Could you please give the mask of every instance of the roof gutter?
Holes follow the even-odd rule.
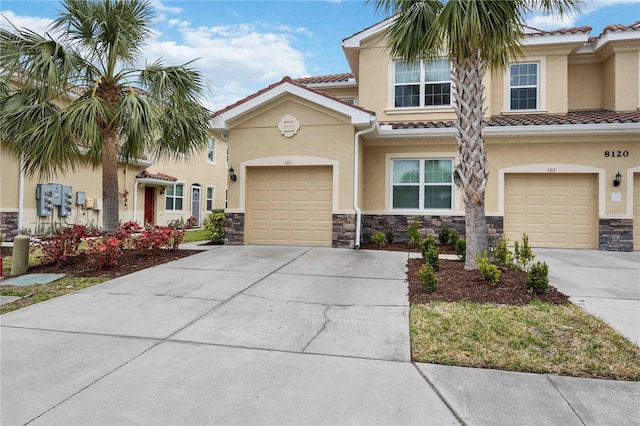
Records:
[[[361,229],[361,210],[358,205],[359,181],[359,140],[362,135],[372,132],[376,129],[377,123],[375,115],[370,115],[370,126],[367,128],[356,132],[354,136],[354,164],[353,187],[353,203],[356,214],[355,242],[354,249],[360,249]]]

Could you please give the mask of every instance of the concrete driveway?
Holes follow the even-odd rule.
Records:
[[[292,247],[224,246],[0,316],[1,394],[1,425],[103,425],[302,424],[417,424],[421,425],[472,424],[629,424],[637,420],[640,383],[631,383],[410,363],[407,287],[405,280],[406,253]]]
[[[547,262],[549,266],[550,283],[570,297],[571,302],[582,307],[593,315],[600,317],[635,344],[640,346],[640,252],[611,252],[590,250],[546,249],[536,248],[536,260]]]

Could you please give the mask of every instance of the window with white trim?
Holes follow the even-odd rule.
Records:
[[[184,194],[184,184],[174,184],[176,185],[166,187],[165,198],[165,209],[168,210],[179,211],[183,210]]]
[[[449,61],[445,59],[439,59],[431,61],[399,62],[395,62],[394,89],[394,108],[449,106],[451,105],[451,66]]]
[[[511,64],[509,68],[510,76],[510,110],[534,110],[539,108],[539,64],[535,62],[531,63],[527,63]]]
[[[393,209],[452,209],[453,195],[453,159],[393,159],[392,164],[392,194],[391,205]]]
[[[215,139],[210,137],[209,139],[208,137],[207,156],[207,161],[215,164],[216,157],[215,154]]]
[[[206,191],[206,209],[207,211],[211,211],[214,209],[215,205],[215,189],[216,188],[207,186]]]

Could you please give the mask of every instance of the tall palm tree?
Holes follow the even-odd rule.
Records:
[[[522,56],[521,46],[524,35],[523,28],[526,12],[539,9],[547,13],[562,15],[578,10],[583,0],[368,0],[378,10],[396,16],[386,31],[388,48],[393,56],[403,61],[430,60],[445,56],[452,62],[453,104],[457,119],[458,166],[454,173],[465,204],[465,220],[467,247],[465,269],[477,269],[476,254],[488,249],[485,209],[485,191],[488,175],[486,168],[487,157],[483,139],[484,91],[482,80],[486,70],[496,70],[506,67],[510,61]]]
[[[41,35],[24,28],[0,29],[0,112],[2,116],[0,131],[2,142],[22,163],[26,176],[50,177],[87,164],[101,168],[104,205],[104,229],[110,232],[116,231],[119,223],[118,161],[128,162],[149,154],[156,156],[187,154],[206,145],[209,112],[199,101],[205,87],[203,76],[188,63],[181,66],[166,66],[159,60],[141,69],[133,68],[141,58],[143,43],[151,36],[152,8],[149,0],[63,0],[63,10],[50,28],[61,35],[59,42],[47,34]],[[71,103],[61,108],[61,99]],[[71,90],[79,90],[79,94],[72,96]]]

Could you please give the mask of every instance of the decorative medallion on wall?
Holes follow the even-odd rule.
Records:
[[[279,131],[280,129],[281,134],[288,138],[293,137],[297,133],[300,128],[300,123],[297,118],[290,114],[288,114],[282,117],[278,125]]]

